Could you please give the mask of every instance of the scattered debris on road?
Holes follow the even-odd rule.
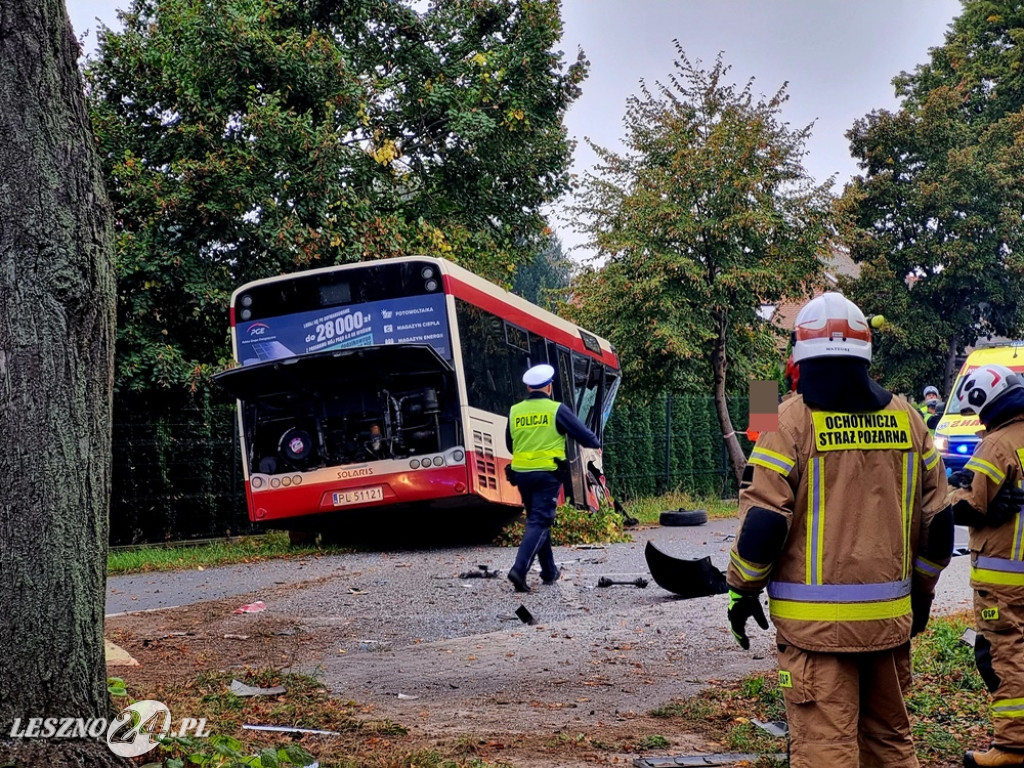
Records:
[[[602,575],[597,582],[597,587],[602,588],[610,587],[615,585],[634,586],[642,589],[647,587],[650,582],[646,579],[639,577],[628,580],[616,580]]]
[[[499,574],[498,570],[490,568],[490,565],[482,564],[478,566],[478,570],[467,571],[459,574],[459,578],[463,579],[484,578],[496,578]]]
[[[322,730],[294,727],[274,726],[245,724],[241,727],[245,730],[250,730],[271,732],[298,733],[316,735],[329,735],[334,736],[341,735],[339,731]]]
[[[535,625],[538,623],[531,613],[524,605],[520,605],[515,612],[516,616],[524,623],[531,625]]]
[[[262,601],[257,601],[253,603],[244,605],[235,610],[234,613],[236,614],[257,613],[266,610],[266,604]]]
[[[236,679],[231,682],[229,688],[229,692],[239,697],[270,696],[282,695],[286,693],[286,689],[280,686],[265,688],[247,685]]]

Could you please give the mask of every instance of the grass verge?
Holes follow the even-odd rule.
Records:
[[[287,533],[279,530],[260,535],[243,537],[229,540],[169,546],[151,546],[111,550],[108,554],[108,575],[120,575],[134,573],[181,570],[200,567],[257,562],[270,559],[343,551],[339,549],[309,545],[294,546],[290,544]]]
[[[603,506],[596,514],[569,506],[561,506],[558,510],[555,522],[551,529],[552,545],[567,545],[624,542],[633,540],[628,530],[624,526],[623,518],[609,506]],[[659,525],[661,512],[679,509],[706,509],[709,519],[736,517],[739,502],[734,499],[726,499],[693,497],[681,492],[673,492],[662,496],[638,498],[623,505],[628,513],[639,521],[639,525]],[[503,530],[495,540],[495,544],[502,546],[518,546],[523,534],[525,521],[521,517]]]
[[[923,768],[937,768],[959,764],[965,749],[985,747],[992,736],[987,715],[989,696],[975,667],[972,649],[959,641],[971,621],[971,614],[965,613],[933,618],[927,630],[912,642],[914,685],[906,698],[917,754]],[[785,719],[785,708],[777,682],[777,671],[752,675],[736,683],[722,683],[703,691],[696,697],[672,701],[652,711],[651,716],[684,719],[686,728],[700,732],[708,738],[710,747],[721,751],[753,752],[763,756],[757,766],[772,766],[777,764],[765,755],[786,750],[785,740],[773,738],[751,724],[752,719],[768,721]]]
[[[298,759],[301,750],[320,763],[321,768],[360,768],[367,765],[382,768],[498,768],[504,764],[487,762],[457,742],[446,750],[418,748],[409,740],[405,726],[386,719],[373,719],[368,709],[332,697],[314,677],[268,670],[249,670],[203,673],[183,685],[161,686],[145,695],[163,702],[173,714],[172,732],[185,717],[207,720],[208,738],[174,737],[164,740],[159,747],[144,758],[145,764],[173,768],[188,766],[248,766],[305,765],[310,763]],[[255,687],[285,687],[286,693],[276,696],[239,697],[228,691],[233,678]],[[293,727],[336,732],[336,735],[293,734],[247,730],[245,724]],[[130,680],[114,699],[115,706],[123,708],[133,699]]]
[[[709,519],[736,517],[738,509],[738,500],[713,497],[696,497],[680,492],[673,492],[653,497],[643,497],[622,503],[630,515],[640,520],[641,525],[658,525],[661,512],[682,509],[706,509]]]
[[[752,724],[751,720],[772,721],[785,719],[784,703],[777,682],[777,676],[774,672],[749,676],[738,682],[721,682],[692,698],[672,701],[650,712],[651,716],[685,721],[684,729],[701,733],[707,738],[709,751],[753,753],[761,756],[754,765],[758,768],[774,768],[785,764],[774,759],[772,755],[786,753],[786,739],[773,737]]]

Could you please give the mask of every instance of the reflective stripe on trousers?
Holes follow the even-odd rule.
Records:
[[[994,700],[991,709],[991,715],[995,718],[1011,718],[1024,717],[1024,698]]]
[[[998,557],[984,556],[977,556],[972,563],[971,572],[971,579],[978,582],[992,584],[1015,586],[1024,586],[1024,561]]]

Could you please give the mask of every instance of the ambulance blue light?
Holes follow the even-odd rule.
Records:
[[[959,454],[965,455],[970,453],[970,446],[964,444],[960,444],[955,447],[955,451]]]

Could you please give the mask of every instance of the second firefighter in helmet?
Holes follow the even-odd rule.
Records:
[[[975,658],[980,673],[992,697],[991,713],[994,735],[992,747],[985,751],[967,751],[964,761],[965,766],[1024,766],[1024,523],[1019,512],[1024,495],[1020,488],[1024,473],[1024,381],[1013,370],[1001,365],[984,365],[965,376],[956,392],[962,413],[976,413],[986,430],[965,468],[951,475],[950,484],[956,486],[951,498],[955,522],[970,527],[971,576],[976,624]]]
[[[767,627],[758,595],[767,589],[771,617],[776,627],[780,679],[791,735],[791,765],[797,768],[868,765],[917,767],[903,695],[910,678],[909,638],[925,626],[936,582],[952,551],[952,515],[946,503],[945,470],[922,421],[906,401],[893,395],[870,379],[871,327],[858,307],[838,293],[827,293],[808,302],[796,318],[794,358],[800,369],[799,393],[780,404],[778,431],[762,433],[750,456],[740,491],[740,525],[728,568],[730,626],[742,648],[750,647],[745,625],[751,616]]]

